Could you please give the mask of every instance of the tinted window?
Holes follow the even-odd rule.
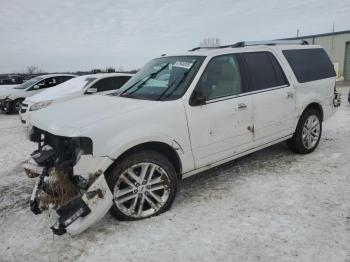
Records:
[[[130,78],[129,76],[119,76],[117,77],[110,77],[99,80],[96,84],[91,87],[96,88],[97,88],[97,92],[101,92],[118,89],[124,85]]]
[[[203,96],[208,100],[239,94],[243,92],[240,72],[239,65],[237,59],[235,55],[227,55],[223,56],[219,56],[214,58],[209,62],[200,79],[197,85],[196,90],[200,91]]]
[[[287,84],[286,79],[280,66],[277,61],[273,55],[267,52],[258,52],[256,53],[244,53],[243,56],[246,63],[250,78],[251,86],[252,91],[265,89],[283,85]]]
[[[62,83],[74,77],[72,76],[61,76],[56,79],[59,81],[57,82]]]
[[[279,63],[276,59],[271,53],[267,53],[268,56],[270,61],[272,64],[274,70],[277,83],[278,86],[285,85],[289,85],[289,84],[281,67]]]
[[[292,69],[298,81],[301,83],[332,77],[336,75],[332,64],[328,56],[325,51],[321,47],[316,49],[306,49],[288,50],[284,50],[283,53]]]

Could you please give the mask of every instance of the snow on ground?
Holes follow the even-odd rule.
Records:
[[[334,117],[324,123],[323,135],[318,149],[310,155],[298,155],[291,153],[283,143],[253,154],[226,165],[190,178],[183,181],[173,208],[160,216],[137,222],[117,222],[109,214],[100,222],[79,236],[54,236],[49,228],[55,221],[47,214],[36,216],[29,211],[28,202],[32,188],[32,181],[24,175],[21,165],[36,146],[25,139],[25,130],[19,123],[18,116],[0,114],[0,261],[211,261],[350,261],[350,106],[346,99],[347,87],[343,87],[343,104]]]

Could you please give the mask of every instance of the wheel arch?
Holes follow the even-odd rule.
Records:
[[[313,103],[310,103],[306,106],[301,115],[305,112],[310,109],[314,109],[318,111],[319,112],[321,117],[321,121],[323,121],[324,117],[324,114],[323,109],[321,104],[316,102],[311,102]]]
[[[182,164],[181,159],[179,155],[173,147],[167,143],[163,142],[155,141],[147,141],[149,142],[144,142],[133,146],[121,153],[118,157],[114,159],[113,163],[108,167],[104,173],[107,175],[112,171],[114,167],[129,155],[134,152],[142,150],[152,150],[164,155],[173,165],[179,177],[181,176],[182,170]]]

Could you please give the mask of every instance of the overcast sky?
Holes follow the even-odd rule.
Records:
[[[264,40],[296,36],[297,27],[302,35],[331,32],[333,20],[337,31],[350,30],[350,0],[309,0],[305,1],[293,0],[246,0],[242,1],[226,0],[120,0],[0,0],[0,73],[13,72],[22,72],[31,64],[48,71],[88,70],[94,68],[117,67],[122,66],[126,69],[138,68],[150,59],[163,53],[180,52],[196,46],[204,37],[218,37],[224,45],[243,40]]]

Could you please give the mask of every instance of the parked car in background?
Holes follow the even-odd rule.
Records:
[[[0,109],[8,113],[18,113],[21,107],[21,103],[23,102],[25,98],[41,92],[47,89],[62,83],[76,76],[71,74],[49,74],[35,77],[17,86],[13,87],[6,88],[6,87],[0,89]]]
[[[54,103],[85,95],[94,94],[102,94],[110,91],[119,89],[121,87],[131,78],[132,74],[116,73],[101,73],[99,74],[95,74],[80,76],[76,77],[56,86],[46,90],[38,94],[29,97],[24,100],[21,106],[20,115],[20,119],[23,124],[27,124],[29,118],[31,113],[46,107]]]
[[[213,48],[197,48],[181,54],[156,58],[148,63],[115,94],[88,96],[52,105],[32,115],[28,136],[31,141],[38,143],[38,148],[24,167],[29,177],[38,177],[31,199],[31,210],[37,214],[49,207],[48,202],[54,203],[59,218],[52,229],[55,234],[78,234],[102,218],[109,210],[113,217],[120,220],[139,220],[160,214],[170,208],[177,192],[178,180],[283,141],[296,153],[305,154],[313,152],[320,141],[323,121],[333,115],[341,102],[335,88],[335,73],[332,63],[322,47],[299,41],[242,42],[229,46]]]
[[[9,85],[5,84],[7,85],[0,85],[0,90],[5,90],[2,88],[13,88],[17,86],[17,84],[13,85],[11,85],[13,84]]]

